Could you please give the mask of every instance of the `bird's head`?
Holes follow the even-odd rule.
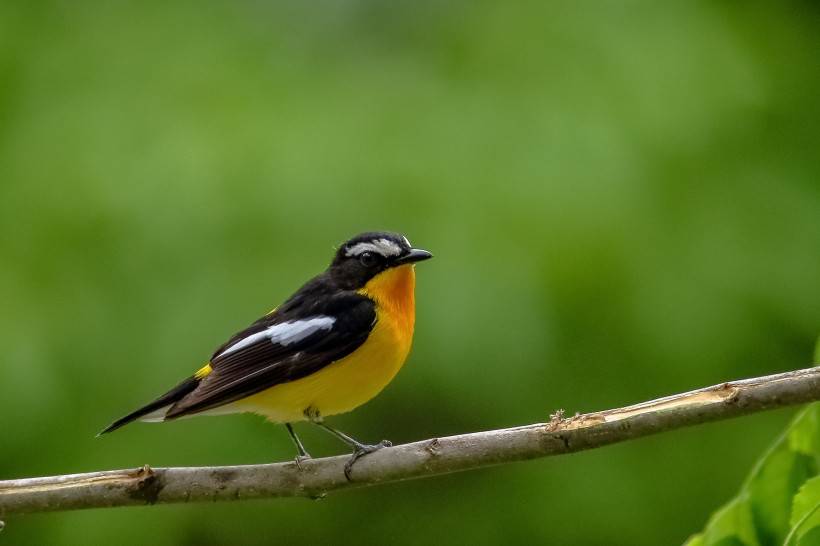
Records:
[[[425,250],[413,248],[407,238],[397,233],[385,232],[368,232],[356,236],[344,243],[337,251],[330,268],[330,273],[333,278],[349,289],[356,289],[364,287],[367,282],[378,274],[390,269],[411,264],[431,258],[432,254]]]

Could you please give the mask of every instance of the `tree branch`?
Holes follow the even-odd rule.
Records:
[[[437,475],[523,460],[575,452],[697,424],[813,401],[820,399],[820,371],[819,367],[726,383],[621,408],[564,418],[561,410],[546,423],[432,439],[383,449],[359,460],[354,467],[351,482],[345,478],[343,468],[348,456],[339,456],[303,461],[300,466],[293,462],[239,466],[160,468],[144,468],[0,481],[0,516],[17,513],[179,502],[235,500],[268,497],[322,497],[332,491]]]

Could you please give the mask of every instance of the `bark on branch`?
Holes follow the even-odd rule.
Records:
[[[321,497],[333,491],[430,476],[541,457],[571,453],[697,424],[813,401],[820,399],[820,371],[819,367],[726,383],[625,407],[564,418],[560,411],[546,423],[432,439],[383,449],[359,460],[353,468],[351,481],[346,480],[343,469],[348,455],[303,461],[300,466],[293,462],[238,466],[159,468],[149,467],[58,476],[0,481],[0,517],[17,513],[183,502],[233,500],[267,497]]]

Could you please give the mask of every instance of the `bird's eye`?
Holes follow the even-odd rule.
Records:
[[[371,252],[363,252],[359,257],[359,262],[365,267],[372,267],[377,264],[378,260],[375,254]]]

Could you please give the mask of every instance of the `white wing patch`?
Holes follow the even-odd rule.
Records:
[[[285,346],[300,341],[321,330],[329,330],[335,322],[336,318],[327,316],[319,316],[310,319],[291,321],[273,325],[262,331],[250,335],[238,341],[219,353],[216,358],[230,354],[265,338],[269,339],[271,343]]]
[[[396,256],[400,255],[402,251],[401,247],[394,242],[383,238],[374,241],[357,243],[346,251],[346,255],[349,256],[359,255],[367,251],[374,252],[385,257]]]

